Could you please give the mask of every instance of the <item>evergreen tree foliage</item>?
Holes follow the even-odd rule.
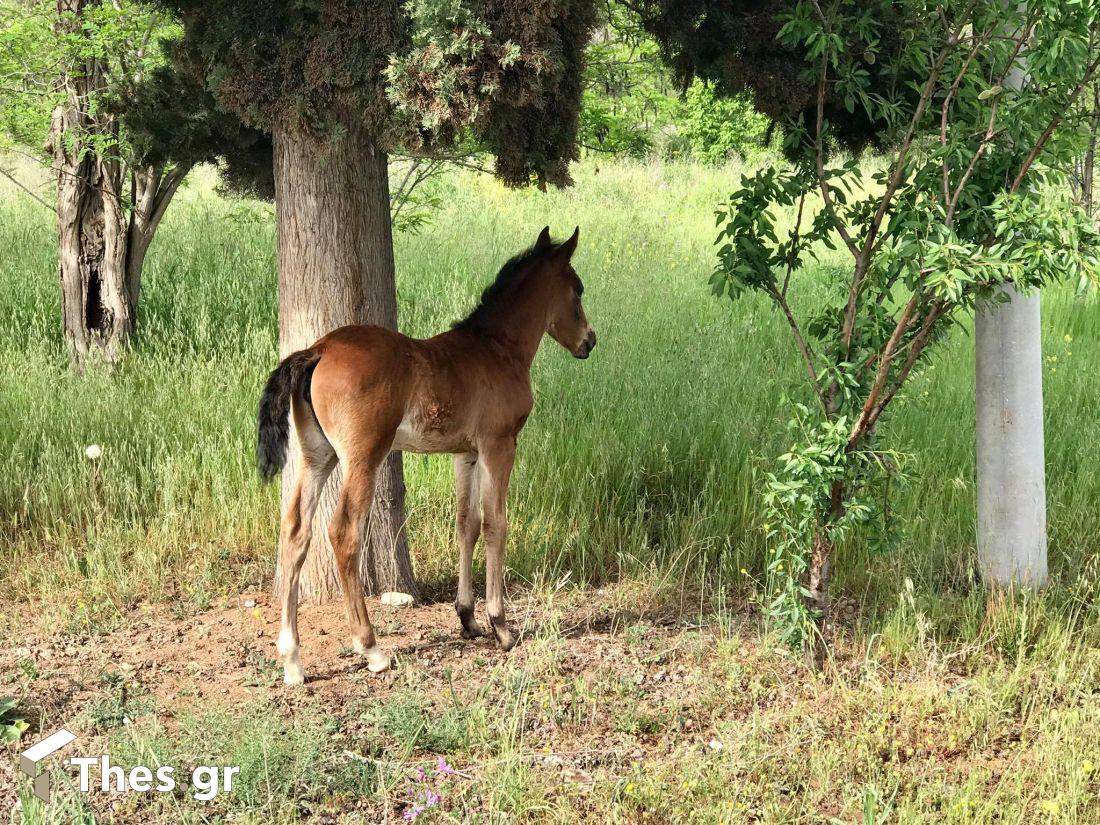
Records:
[[[432,155],[470,136],[496,157],[496,174],[508,184],[569,184],[568,163],[576,158],[584,51],[595,18],[592,0],[425,0],[366,2],[331,0],[295,3],[268,0],[244,3],[233,0],[169,0],[167,4],[183,23],[183,36],[173,52],[172,68],[208,94],[199,107],[189,98],[183,112],[167,116],[185,126],[197,118],[230,113],[245,127],[270,133],[277,126],[311,134],[321,143],[339,138],[354,118],[383,149]],[[255,173],[255,187],[264,190],[263,141],[241,129],[231,130],[227,148],[249,149],[229,158],[230,177],[240,186]],[[160,99],[170,99],[172,85],[189,84],[162,73]]]
[[[695,77],[708,82],[725,97],[749,92],[755,108],[775,121],[800,118],[810,123],[816,118],[817,96],[812,74],[815,65],[806,52],[779,38],[780,30],[797,4],[791,0],[625,0],[660,46],[662,53],[685,89]],[[852,106],[839,87],[829,87],[823,101],[824,114],[832,125],[832,137],[850,149],[878,143],[883,133],[883,123],[864,107]],[[888,57],[900,55],[905,47],[902,35],[909,22],[906,4],[867,2],[862,4],[875,16],[878,54]],[[901,90],[914,75],[899,72],[902,61],[886,59],[861,63],[873,88]]]

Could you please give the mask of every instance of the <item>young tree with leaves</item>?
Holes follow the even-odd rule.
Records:
[[[1100,9],[1093,1],[1073,4],[1036,0],[1010,5],[982,0],[911,0],[901,3],[802,0],[784,17],[777,35],[781,48],[802,54],[815,88],[813,105],[785,123],[792,167],[749,174],[719,213],[719,264],[711,280],[715,292],[735,298],[748,289],[764,294],[786,320],[805,373],[811,401],[797,406],[791,424],[793,444],[767,479],[770,608],[790,642],[804,644],[820,666],[829,629],[829,582],[836,545],[875,516],[877,481],[897,471],[897,455],[884,448],[878,428],[884,414],[926,360],[930,347],[967,313],[987,302],[1001,300],[1005,285],[1027,292],[1064,277],[1097,272],[1100,239],[1088,218],[1064,195],[1063,175],[1080,143],[1081,129],[1064,118],[1096,76],[1098,61],[1089,48]],[[838,137],[830,106],[880,125],[884,164],[868,176],[859,161],[830,162],[827,146]],[[826,288],[824,302],[804,311],[791,301],[791,289],[811,258],[825,248],[845,250],[852,262],[839,288]],[[893,42],[884,35],[898,15],[918,23]],[[790,209],[797,217],[788,229],[778,223],[778,210]],[[874,76],[895,78],[896,84],[873,83]]]
[[[173,0],[169,5],[183,25],[179,71],[195,73],[217,107],[272,136],[279,265],[280,349],[282,355],[303,348],[336,326],[371,323],[396,328],[397,314],[387,158],[395,150],[427,155],[443,152],[470,135],[496,157],[495,174],[511,185],[569,183],[568,164],[575,156],[583,51],[593,20],[592,0],[468,0],[422,0],[369,2],[326,0],[308,4],[288,4],[274,0]],[[400,456],[395,453],[381,470],[360,573],[369,592],[398,589],[416,595],[405,535],[404,488]],[[338,594],[338,581],[325,529],[334,505],[339,473],[334,473],[323,495],[302,580],[303,598],[327,601]],[[283,479],[293,478],[296,457],[292,455]],[[284,507],[290,489],[284,482]]]
[[[197,123],[190,131],[172,131],[161,144],[134,136],[125,118],[141,106],[161,108],[165,100],[143,100],[148,79],[165,62],[159,41],[173,32],[172,19],[159,10],[126,2],[107,3],[100,0],[38,0],[28,3],[0,0],[0,148],[26,155],[48,166],[56,179],[56,199],[40,196],[9,172],[4,173],[57,214],[63,336],[75,365],[81,366],[91,351],[101,352],[110,362],[118,361],[135,327],[144,261],[156,231],[183,178],[195,162],[210,159],[211,129],[221,121]],[[184,110],[202,90],[175,88],[170,102]]]
[[[1059,178],[1081,140],[1080,124],[1065,119],[1096,76],[1097,62],[1089,49],[1098,22],[1095,2],[942,0],[728,3],[698,0],[674,4],[642,0],[636,5],[682,75],[703,75],[731,93],[750,88],[762,110],[783,121],[792,167],[749,174],[718,214],[720,257],[712,282],[715,292],[735,298],[749,289],[767,296],[788,323],[813,401],[795,407],[792,448],[768,477],[769,605],[789,641],[804,644],[820,665],[828,632],[828,587],[836,546],[875,514],[879,498],[871,492],[878,479],[898,471],[898,457],[882,446],[879,420],[926,359],[928,348],[967,312],[1002,298],[1005,284],[1028,292],[1058,278],[1096,272],[1097,235],[1089,220],[1063,196]],[[851,267],[839,288],[827,287],[825,305],[802,311],[790,297],[808,260],[823,249],[840,248],[850,255]],[[868,176],[858,161],[831,161],[832,146],[879,145],[883,167]],[[781,230],[777,210],[790,209],[796,216],[792,227]],[[1014,90],[1008,82],[1026,57],[1026,73]]]

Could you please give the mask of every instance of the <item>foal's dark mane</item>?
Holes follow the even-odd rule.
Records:
[[[497,308],[525,272],[532,266],[542,261],[555,251],[560,244],[551,243],[541,247],[535,245],[521,252],[507,261],[503,266],[494,280],[482,293],[478,305],[463,319],[452,324],[452,330],[481,331],[486,329],[493,310]]]

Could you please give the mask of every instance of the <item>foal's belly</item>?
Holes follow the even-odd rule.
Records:
[[[396,432],[391,450],[419,453],[452,453],[471,451],[474,446],[468,435],[456,427],[442,426],[438,422],[435,426],[421,418],[406,414]]]

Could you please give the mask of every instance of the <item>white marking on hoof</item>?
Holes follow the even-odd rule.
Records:
[[[290,686],[304,684],[304,672],[300,664],[298,645],[293,633],[289,628],[283,628],[276,642],[277,650],[284,664],[284,684]]]
[[[284,684],[288,686],[294,686],[303,684],[305,680],[304,673],[295,655],[293,661],[289,659],[284,662]]]
[[[377,673],[387,670],[391,664],[391,658],[376,646],[368,648],[364,648],[361,652],[367,659],[367,667],[370,672]]]

